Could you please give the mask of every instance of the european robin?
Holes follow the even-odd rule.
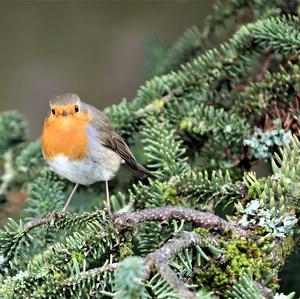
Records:
[[[52,169],[57,173],[75,184],[73,189],[63,208],[62,212],[66,211],[75,192],[79,185],[90,185],[99,181],[105,181],[106,193],[106,202],[107,208],[110,212],[108,181],[113,178],[123,161],[135,174],[142,178],[151,174],[148,170],[138,163],[125,141],[113,130],[111,122],[106,115],[91,105],[87,104],[80,100],[79,96],[75,94],[63,94],[50,100],[50,112],[45,120],[41,138],[41,145],[44,158]]]

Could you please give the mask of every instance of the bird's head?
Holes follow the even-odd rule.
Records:
[[[78,95],[74,94],[65,94],[54,97],[50,101],[50,111],[46,120],[48,124],[54,123],[58,124],[62,128],[67,128],[79,122],[89,121],[91,117],[90,114],[85,107],[85,105],[80,99]]]

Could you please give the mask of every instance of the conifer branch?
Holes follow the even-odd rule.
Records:
[[[256,81],[258,82],[264,79],[265,75],[269,68],[273,59],[274,59],[274,53],[270,52],[265,54],[266,58],[265,59],[262,63],[260,67],[258,72],[255,77]]]
[[[170,92],[166,95],[157,100],[152,103],[149,104],[143,108],[140,109],[135,112],[135,116],[139,118],[143,117],[146,113],[149,113],[154,112],[161,109],[162,105],[163,106],[171,100],[173,95],[177,93],[179,90],[180,89],[175,89],[174,92]]]
[[[136,212],[128,212],[120,214],[121,215],[116,214],[114,221],[118,229],[121,229],[127,227],[134,227],[138,224],[142,222],[149,221],[159,221],[165,223],[173,219],[181,220],[185,220],[189,222],[193,222],[195,225],[209,229],[216,230],[232,229],[234,231],[239,235],[246,236],[250,234],[249,232],[238,226],[236,226],[213,214],[207,212],[203,212],[188,208],[185,208],[181,206],[163,206],[165,207],[151,208],[144,209]]]
[[[219,230],[230,229],[239,235],[244,236],[249,236],[250,232],[239,226],[234,225],[219,217],[211,213],[198,211],[193,209],[180,206],[163,206],[165,207],[149,208],[134,212],[127,212],[119,214],[117,213],[113,215],[113,221],[117,229],[121,231],[126,228],[134,227],[140,223],[147,221],[158,221],[162,223],[168,223],[169,221],[174,219],[179,220],[184,220],[191,222],[200,227],[213,230]],[[21,233],[27,233],[35,228],[45,224],[49,224],[49,228],[51,228],[50,224],[55,217],[59,217],[60,222],[67,221],[71,217],[67,214],[52,212],[45,216],[31,220],[21,227]],[[97,215],[102,218],[102,214]]]
[[[191,246],[200,244],[204,242],[209,243],[215,243],[215,239],[212,237],[210,237],[205,240],[200,235],[195,232],[185,232],[178,235],[171,239],[165,244],[160,248],[154,252],[149,254],[143,259],[145,267],[145,271],[142,280],[145,281],[149,278],[152,272],[158,271],[167,282],[182,298],[191,299],[197,298],[196,297],[195,293],[191,292],[185,284],[177,275],[173,269],[168,265],[169,260],[175,257],[178,253],[187,248]],[[119,267],[120,263],[114,263],[94,268],[87,271],[81,272],[77,275],[82,279],[87,279],[91,277],[95,277],[106,271],[109,272],[113,272]],[[69,280],[65,280],[61,283],[61,287],[65,287],[69,286],[70,282]]]
[[[176,274],[168,264],[168,261],[177,255],[180,251],[193,245],[199,244],[203,242],[203,238],[195,232],[185,232],[171,239],[159,249],[154,252],[149,254],[145,259],[146,270],[144,280],[146,280],[150,275],[154,266],[166,280],[174,290],[184,298],[197,298],[193,292],[189,291],[185,284],[180,280]]]
[[[43,216],[39,218],[34,219],[28,222],[22,227],[21,232],[25,234],[32,230],[33,229],[40,226],[45,224],[49,222],[53,216],[54,212],[50,213],[45,216]]]

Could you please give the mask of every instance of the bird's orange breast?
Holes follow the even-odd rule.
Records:
[[[45,121],[41,139],[42,150],[44,155],[47,160],[51,160],[57,156],[62,155],[72,160],[81,160],[85,158],[89,149],[87,131],[87,127],[91,117],[90,115],[86,115],[82,117],[76,117],[71,115],[66,117],[63,116],[55,118],[50,115]]]

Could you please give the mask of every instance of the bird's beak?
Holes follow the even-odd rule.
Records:
[[[63,110],[62,115],[63,116],[67,116],[68,114],[69,113],[65,110]]]

